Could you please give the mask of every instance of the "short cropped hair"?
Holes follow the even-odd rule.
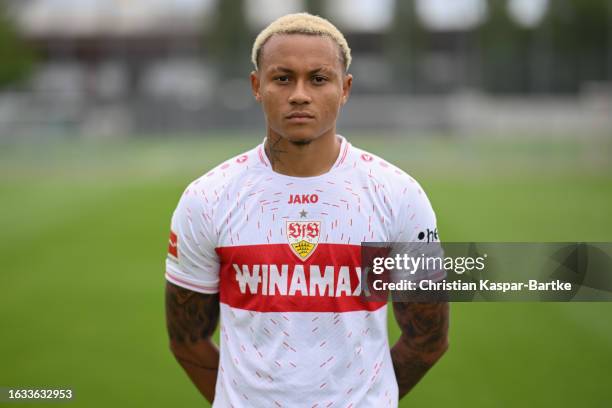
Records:
[[[344,36],[334,25],[324,18],[306,13],[296,13],[283,16],[274,21],[259,33],[254,42],[252,52],[252,63],[257,71],[262,48],[269,38],[276,34],[300,34],[326,36],[330,38],[337,43],[340,49],[345,71],[348,70],[351,63],[351,51]]]

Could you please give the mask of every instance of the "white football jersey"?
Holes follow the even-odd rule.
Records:
[[[219,292],[221,305],[220,364],[213,407],[368,407],[397,407],[398,387],[392,364],[388,342],[386,302],[365,301],[361,296],[360,242],[400,242],[437,240],[436,219],[427,197],[417,182],[401,170],[376,156],[354,147],[340,135],[342,142],[339,157],[329,172],[315,177],[291,177],[274,172],[261,144],[252,150],[228,160],[190,184],[183,194],[172,218],[170,249],[166,264],[166,279],[174,284],[193,291],[210,294]]]

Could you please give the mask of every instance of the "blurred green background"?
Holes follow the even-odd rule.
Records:
[[[436,210],[441,238],[446,241],[612,241],[612,2],[605,0],[179,0],[173,2],[144,0],[0,0],[0,256],[5,266],[0,278],[0,387],[73,387],[76,397],[70,406],[87,407],[130,406],[207,406],[169,353],[164,320],[164,263],[171,214],[185,186],[213,166],[261,142],[265,129],[261,111],[251,96],[248,80],[250,47],[255,35],[278,15],[305,10],[327,17],[345,33],[353,51],[354,90],[341,118],[339,130],[356,145],[397,164],[421,182]],[[588,406],[609,406],[612,354],[611,303],[475,303],[452,305],[450,350],[400,406]],[[390,315],[390,342],[400,334]]]
[[[90,407],[125,406],[207,406],[169,353],[163,314],[164,265],[170,216],[186,184],[223,160],[260,143],[262,133],[215,133],[168,139],[133,138],[123,142],[44,142],[4,145],[0,151],[0,223],[4,237],[0,242],[0,255],[3,260],[0,359],[0,385],[20,387],[72,387],[76,396],[69,406]],[[607,138],[542,140],[537,138],[457,139],[440,134],[407,139],[395,134],[371,134],[345,134],[353,144],[379,154],[409,172],[422,183],[436,209],[442,239],[449,241],[608,241],[612,240],[612,142]],[[410,395],[403,400],[401,406],[608,406],[612,354],[611,303],[476,303],[452,305],[450,350]],[[398,331],[390,315],[390,340],[398,338]]]

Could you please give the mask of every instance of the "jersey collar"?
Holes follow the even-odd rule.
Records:
[[[340,166],[344,163],[348,154],[351,144],[341,135],[337,134],[336,136],[340,139],[341,143],[339,154],[334,164],[330,169],[328,173]],[[272,171],[272,167],[266,154],[264,148],[267,138],[264,138],[261,144],[257,148],[257,153],[259,160],[264,166],[268,168]],[[322,176],[328,174],[324,173]],[[273,173],[281,175],[275,172]]]

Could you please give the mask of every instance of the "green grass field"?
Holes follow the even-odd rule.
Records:
[[[27,387],[72,387],[77,397],[69,406],[90,407],[130,406],[207,406],[168,352],[163,313],[163,268],[171,213],[185,185],[215,164],[260,142],[260,137],[222,135],[196,139],[134,140],[123,143],[38,143],[4,146],[0,149],[1,255],[3,261],[1,305],[0,386]],[[373,135],[349,138],[357,145],[379,154],[411,173],[426,189],[437,213],[442,239],[451,241],[612,241],[612,142],[606,141],[503,139],[492,141],[439,138],[411,140]],[[584,406],[595,407],[608,406],[612,361],[612,303],[475,303],[452,305],[450,351],[409,396],[404,399],[401,406]],[[389,338],[396,339],[399,333],[392,322]]]

